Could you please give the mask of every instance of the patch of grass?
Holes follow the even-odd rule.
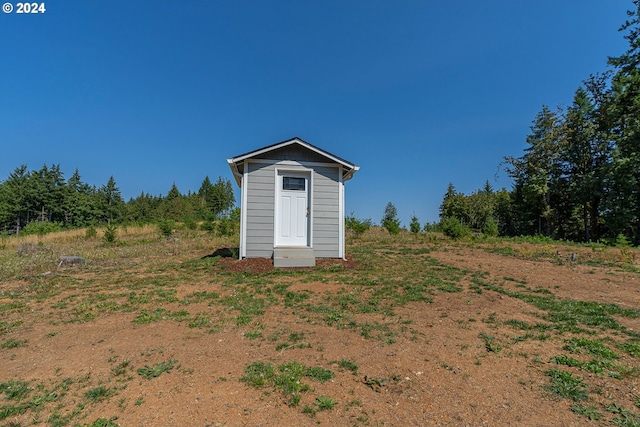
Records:
[[[244,382],[253,387],[257,388],[261,388],[270,383],[275,375],[275,371],[272,365],[261,362],[255,362],[244,368],[245,375],[240,378],[240,381]]]
[[[316,413],[316,411],[313,407],[309,405],[305,405],[302,410],[302,413],[308,415],[312,417],[314,417]]]
[[[277,373],[273,378],[273,384],[275,388],[280,390],[288,400],[289,406],[297,406],[299,403],[301,398],[300,393],[309,391],[310,387],[307,385],[302,383],[301,379],[305,372],[306,368],[305,366],[297,362],[292,361],[279,366],[277,369]]]
[[[395,337],[397,336],[397,332],[392,331],[389,325],[381,324],[377,322],[367,322],[359,325],[360,329],[360,333],[362,337],[369,339],[376,339],[386,343],[387,344],[392,344],[396,342]]]
[[[306,310],[312,313],[318,313],[323,315],[323,320],[327,326],[331,326],[335,325],[340,326],[343,321],[347,321],[351,316],[345,311],[325,305],[319,304],[321,305],[313,305],[315,306],[307,305],[305,306]]]
[[[253,330],[245,333],[244,336],[250,340],[252,340],[257,339],[262,337],[262,332],[258,330]]]
[[[551,335],[546,333],[541,333],[537,334],[531,333],[526,333],[526,334],[514,337],[513,340],[514,343],[520,342],[528,340],[532,340],[545,341],[551,338]]]
[[[180,311],[169,313],[168,316],[171,319],[180,322],[188,320],[190,314],[188,311],[184,310],[180,310]]]
[[[551,377],[551,384],[545,388],[561,397],[571,399],[577,402],[578,401],[586,400],[588,394],[586,390],[588,386],[579,377],[575,376],[571,373],[553,368],[545,372],[545,374]]]
[[[188,295],[184,297],[180,304],[185,304],[200,303],[208,300],[211,301],[217,300],[220,295],[214,292],[198,291],[200,292],[195,292]]]
[[[567,366],[572,367],[580,367],[584,364],[582,362],[574,358],[567,356],[563,355],[561,356],[555,356],[550,359],[551,362],[554,362],[558,364]]]
[[[4,393],[5,399],[10,400],[19,401],[25,398],[32,391],[29,387],[29,383],[25,381],[8,381],[10,382],[0,383],[0,393]]]
[[[85,398],[94,403],[100,402],[114,395],[115,391],[108,388],[104,386],[99,386],[89,390],[84,394]]]
[[[124,361],[113,367],[111,371],[114,376],[120,376],[126,374],[129,369],[131,369],[131,363],[128,361]]]
[[[21,415],[29,411],[36,413],[40,413],[47,403],[61,400],[68,392],[73,379],[67,378],[54,385],[52,389],[47,388],[43,385],[39,384],[32,390],[27,382],[19,381],[12,381],[0,384],[0,389],[5,395],[5,399],[15,401],[16,403],[0,407],[0,421],[9,417]],[[70,420],[73,416],[63,417],[56,415],[56,410],[54,410],[49,420],[49,425],[60,425],[65,419]],[[35,389],[35,395],[31,394]]]
[[[316,381],[323,383],[328,381],[336,375],[330,370],[328,370],[321,367],[310,367],[305,370],[304,375],[309,378]]]
[[[201,311],[196,314],[195,318],[191,320],[187,325],[191,328],[205,328],[210,326],[211,322],[208,313],[204,311]]]
[[[621,407],[617,403],[612,403],[604,407],[609,412],[618,416],[611,421],[612,425],[623,427],[640,427],[640,417],[626,409]]]
[[[168,310],[161,308],[156,308],[151,312],[146,311],[148,310],[143,310],[134,318],[133,323],[138,324],[146,324],[158,321],[166,318],[169,313]]]
[[[558,299],[553,296],[533,294],[531,292],[511,291],[499,286],[487,282],[475,276],[471,281],[483,288],[524,301],[547,313],[542,317],[553,324],[553,329],[559,332],[565,332],[582,333],[591,331],[580,325],[603,330],[609,329],[623,332],[633,335],[632,331],[628,330],[618,323],[613,316],[636,318],[640,317],[640,309],[623,309],[615,304],[604,304],[595,302],[566,299]]]
[[[610,377],[621,379],[622,373],[629,374],[625,368],[607,361],[598,359],[593,359],[583,362],[571,357],[562,355],[564,356],[553,356],[550,361],[563,365],[571,367],[577,367],[582,370],[600,375],[605,373]]]
[[[279,343],[276,347],[276,351],[288,349],[300,348],[311,348],[312,344],[308,342],[303,341],[305,337],[305,333],[299,333],[293,332],[289,334],[288,341],[283,343]]]
[[[26,346],[28,342],[26,339],[22,340],[10,338],[6,340],[0,344],[0,348],[5,349],[12,349]]]
[[[93,423],[89,424],[83,424],[82,427],[116,427],[120,426],[114,421],[118,419],[118,417],[113,416],[115,417],[107,418],[100,418],[96,419]]]
[[[497,315],[497,313],[493,312],[489,314],[489,315],[487,318],[483,318],[482,321],[487,324],[496,325],[498,322],[496,317]]]
[[[616,347],[624,352],[629,355],[637,358],[640,357],[640,344],[639,344],[635,342],[628,342],[626,343],[620,343],[616,344]]]
[[[619,373],[615,372],[615,365],[607,361],[600,360],[596,359],[592,359],[581,364],[581,369],[590,372],[598,374],[603,374],[606,370],[610,371],[608,373],[609,376],[618,378],[620,377]]]
[[[307,293],[302,293],[290,291],[286,291],[284,294],[284,306],[288,308],[298,306],[310,297]]]
[[[137,371],[139,375],[148,380],[158,377],[165,372],[169,373],[178,362],[177,360],[170,360],[170,361],[159,363],[152,367],[147,365],[143,368],[139,368]]]
[[[355,375],[357,375],[358,370],[358,366],[353,361],[349,360],[343,358],[339,361],[337,363],[340,368],[346,369],[350,371]]]
[[[453,293],[462,292],[463,288],[452,282],[445,282],[436,287],[438,288],[437,289],[443,292]]]
[[[7,311],[16,310],[25,307],[25,303],[23,302],[18,301],[14,301],[12,302],[4,303],[0,303],[0,312]]]
[[[584,338],[571,338],[562,349],[564,349],[574,354],[587,354],[597,356],[606,360],[619,359],[618,355],[599,341],[591,340]]]
[[[240,314],[234,318],[234,323],[235,321],[236,326],[244,326],[249,324],[253,320],[253,316],[246,314]]]
[[[10,405],[6,405],[0,408],[0,421],[5,419],[9,417],[21,415],[28,411],[30,409],[30,405],[25,403]]]
[[[602,415],[595,407],[591,406],[588,407],[578,403],[574,403],[571,407],[571,411],[586,418],[590,420],[594,420],[596,421],[600,419]]]
[[[234,310],[239,310],[242,314],[251,315],[263,315],[265,307],[267,304],[266,299],[257,297],[255,293],[247,291],[247,289],[240,289],[236,294],[224,297],[219,300],[221,304],[229,307]]]
[[[271,364],[266,364],[262,362],[255,362],[248,366],[244,370],[245,374],[239,380],[255,388],[262,388],[269,386],[281,392],[287,401],[289,406],[294,407],[300,403],[302,393],[310,391],[310,386],[302,382],[303,377],[322,382],[328,381],[334,376],[333,372],[320,367],[307,367],[297,362],[291,361],[274,368]]]
[[[317,397],[315,403],[318,408],[319,411],[328,410],[330,410],[334,408],[337,403],[334,398],[323,396],[322,395]]]
[[[508,319],[510,320],[505,320],[503,323],[506,325],[512,326],[513,328],[523,330],[531,330],[532,328],[527,322],[515,319]]]
[[[499,345],[495,343],[495,337],[485,333],[483,332],[479,334],[479,338],[480,338],[484,341],[486,350],[489,352],[497,353],[501,351],[502,347]]]
[[[174,289],[167,289],[159,288],[161,289],[156,289],[156,293],[155,291],[156,297],[153,299],[155,300],[162,303],[169,303],[176,302],[179,300],[176,296],[176,290]]]

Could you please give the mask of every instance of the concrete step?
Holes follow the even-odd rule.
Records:
[[[312,248],[286,247],[281,247],[279,248],[274,248],[274,267],[311,267],[315,266],[315,260],[314,253]]]

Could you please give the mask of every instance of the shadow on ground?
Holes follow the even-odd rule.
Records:
[[[236,248],[220,248],[215,251],[211,254],[206,255],[201,258],[202,259],[217,257],[226,258],[238,259],[239,257],[239,248],[235,247]]]

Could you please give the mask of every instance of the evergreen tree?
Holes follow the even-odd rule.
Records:
[[[12,229],[14,226],[17,232],[29,222],[30,216],[30,175],[27,170],[27,165],[21,165],[12,172],[3,184],[4,189],[4,205],[7,210],[4,216],[12,219],[9,225]]]
[[[127,220],[132,222],[143,223],[154,221],[158,218],[158,208],[161,203],[161,198],[159,197],[153,196],[143,191],[137,198],[130,200],[127,204]]]
[[[411,218],[410,227],[410,231],[415,234],[417,234],[421,229],[421,225],[419,221],[419,220],[415,214],[413,214]]]
[[[566,131],[567,143],[564,147],[563,157],[564,165],[564,172],[568,181],[567,191],[571,196],[573,203],[572,212],[581,211],[583,235],[584,241],[590,241],[593,234],[597,240],[600,234],[599,228],[601,204],[606,188],[606,176],[610,159],[612,146],[610,131],[607,120],[609,104],[609,96],[606,90],[606,76],[593,76],[586,83],[586,87],[581,87],[576,91],[573,104],[567,111],[566,122]],[[565,218],[565,223],[569,224],[572,218]],[[566,236],[576,240],[579,236]]]
[[[212,214],[217,217],[229,213],[235,203],[235,198],[232,186],[230,181],[221,177],[220,176],[211,189],[211,191],[207,193],[207,205]]]
[[[616,71],[612,80],[613,106],[612,110],[616,147],[613,152],[610,178],[611,182],[605,209],[608,226],[612,235],[623,234],[635,244],[640,244],[640,0],[633,0],[636,9],[628,11],[629,18],[620,28],[629,44],[628,50],[618,57],[609,57],[609,64],[615,67]]]
[[[554,213],[552,204],[554,187],[562,175],[560,156],[565,140],[563,130],[563,116],[561,112],[554,113],[547,106],[543,106],[533,122],[530,135],[526,139],[529,146],[525,151],[525,156],[518,158],[506,157],[505,161],[509,166],[506,172],[515,180],[514,187],[516,194],[515,202],[519,204],[516,209],[520,217],[520,221],[527,226],[529,232],[543,233],[547,235],[552,235]]]
[[[469,207],[466,199],[464,195],[457,192],[453,184],[449,183],[441,205],[439,209],[439,215],[441,221],[447,218],[455,218],[460,222],[464,224],[468,224],[470,220]]]
[[[174,181],[165,199],[166,201],[170,201],[180,197],[182,196],[175,183]]]
[[[400,230],[400,222],[396,215],[398,215],[397,210],[393,203],[389,202],[386,206],[381,222],[381,226],[388,230],[392,234],[398,234]]]
[[[44,166],[38,171],[33,171],[31,175],[31,182],[35,192],[33,202],[33,206],[37,211],[37,219],[40,221],[58,221],[62,222],[64,220],[63,209],[66,183],[62,172],[59,165],[51,165],[51,167]]]
[[[66,226],[79,227],[89,226],[96,221],[96,216],[97,208],[95,205],[94,188],[83,182],[78,169],[76,168],[73,175],[69,178],[66,185],[63,206],[64,223]]]
[[[124,203],[119,189],[112,175],[110,177],[106,185],[101,186],[98,192],[98,199],[100,202],[100,206],[103,220],[111,225],[112,221],[117,221],[121,216]]]

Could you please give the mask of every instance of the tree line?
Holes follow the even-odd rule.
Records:
[[[214,184],[207,175],[196,193],[182,194],[174,183],[165,196],[156,196],[143,192],[138,196],[125,202],[113,176],[109,178],[106,184],[99,186],[84,183],[77,168],[69,179],[65,179],[59,165],[44,166],[38,170],[29,170],[27,165],[22,165],[11,172],[5,180],[0,182],[0,232],[10,233],[29,232],[31,228],[42,231],[103,225],[137,223],[141,224],[164,220],[190,221],[213,220],[229,216],[236,204],[231,182],[220,177]]]
[[[537,234],[576,241],[625,240],[636,245],[640,244],[640,0],[633,0],[634,10],[628,11],[628,19],[620,28],[629,47],[622,55],[608,58],[609,71],[599,74],[593,74],[579,85],[569,106],[553,109],[543,105],[532,122],[523,155],[519,157],[508,156],[503,159],[506,172],[514,181],[512,190],[493,191],[489,184],[470,195],[459,194],[453,185],[449,186],[440,207],[440,222],[453,219],[465,226],[476,229],[495,228],[501,235],[532,235]]]

